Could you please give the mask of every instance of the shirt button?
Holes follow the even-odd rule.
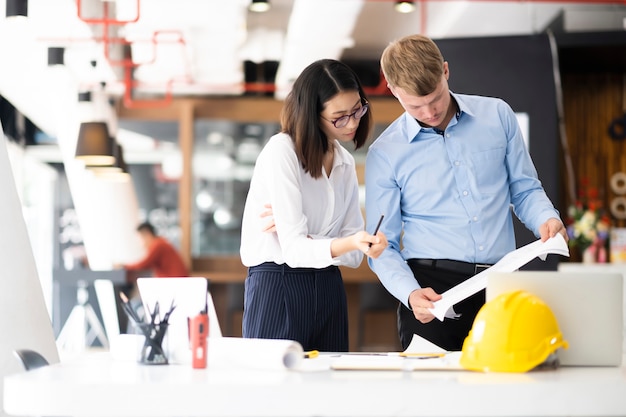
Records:
[[[460,164],[460,162],[459,161],[455,161],[454,164],[455,166],[459,166]]]
[[[462,195],[463,193],[463,196],[467,196],[468,195],[468,191],[463,191]]]
[[[446,133],[446,137],[449,138],[451,136],[450,133]]]
[[[481,244],[481,246],[479,246],[479,250],[482,250],[480,251],[484,250],[484,248]]]
[[[476,216],[475,216],[471,219],[475,222],[478,221],[478,217]]]

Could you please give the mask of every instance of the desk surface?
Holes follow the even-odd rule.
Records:
[[[78,359],[7,377],[4,382],[4,404],[7,414],[28,416],[141,417],[202,416],[486,416],[626,416],[626,366],[601,368],[566,368],[538,371],[522,374],[508,374],[441,371],[332,371],[328,370],[304,371],[255,371],[243,369],[212,369],[194,370],[187,365],[151,366],[112,360],[108,353],[96,353]],[[309,361],[324,360],[320,357]]]

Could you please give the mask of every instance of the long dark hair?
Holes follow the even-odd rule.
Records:
[[[295,81],[291,90],[285,100],[281,114],[281,131],[290,135],[295,144],[296,153],[305,171],[315,178],[319,178],[322,174],[323,156],[329,150],[329,140],[320,127],[320,115],[324,108],[324,104],[340,92],[357,90],[362,100],[368,100],[356,73],[344,63],[331,59],[323,59],[314,62],[305,68]],[[364,145],[369,135],[373,118],[369,110],[360,120],[353,142],[356,150]]]

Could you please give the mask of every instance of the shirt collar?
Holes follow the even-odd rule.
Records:
[[[350,158],[348,158],[349,153],[341,144],[338,140],[334,140],[332,143],[335,149],[334,148],[333,168],[342,165],[352,165]]]
[[[459,116],[464,113],[469,115],[473,117],[474,113],[464,100],[464,98],[462,95],[456,94],[451,91],[450,92],[452,96],[456,101],[459,108]]]
[[[407,142],[411,142],[422,130],[429,129],[433,128],[424,128],[411,116],[405,110],[404,116],[405,124],[407,135]],[[473,117],[473,113],[466,103],[463,100],[461,96],[449,90],[452,97],[456,100],[458,107],[458,111],[456,116],[458,120],[463,112]]]

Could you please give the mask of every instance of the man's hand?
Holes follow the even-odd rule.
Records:
[[[541,225],[539,229],[541,241],[543,242],[550,238],[554,237],[559,232],[564,238],[567,243],[569,239],[566,228],[560,219],[555,218],[551,218]]]
[[[431,287],[414,290],[409,296],[409,304],[417,320],[425,324],[431,321],[435,318],[429,309],[433,307],[433,302],[440,300],[442,296],[436,293]]]

